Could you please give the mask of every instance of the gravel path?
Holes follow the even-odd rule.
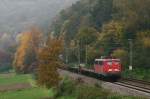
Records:
[[[149,99],[150,99],[150,94],[145,93],[143,92],[128,88],[118,85],[117,85],[113,83],[101,81],[93,78],[77,74],[67,71],[63,70],[58,70],[61,76],[67,76],[72,79],[75,80],[80,79],[78,78],[82,79],[82,81],[86,84],[94,86],[96,84],[100,85],[101,86],[105,89],[109,90],[115,93],[118,93],[122,95],[129,95],[134,96],[138,96],[142,97],[140,96],[147,97]]]

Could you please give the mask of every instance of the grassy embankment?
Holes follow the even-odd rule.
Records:
[[[116,93],[113,93],[109,91],[104,89],[100,86],[99,85],[91,86],[86,85],[82,83],[77,82],[79,81],[74,81],[74,82],[67,79],[68,80],[64,80],[64,81],[57,90],[57,94],[51,99],[147,99],[145,98],[140,97],[126,96],[122,96]]]

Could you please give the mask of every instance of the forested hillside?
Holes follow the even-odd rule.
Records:
[[[81,0],[71,6],[71,7],[61,11],[60,15],[56,17],[51,26],[51,32],[58,36],[62,34],[65,35],[65,43],[66,47],[69,52],[68,54],[67,52],[67,57],[69,57],[69,62],[74,62],[78,59],[77,52],[77,48],[80,44],[81,62],[85,62],[92,63],[94,58],[97,58],[101,56],[108,56],[110,55],[121,58],[124,65],[127,66],[129,65],[129,42],[134,44],[130,45],[133,47],[133,65],[137,67],[149,67],[150,65],[149,61],[150,59],[150,52],[149,54],[150,46],[150,0]]]

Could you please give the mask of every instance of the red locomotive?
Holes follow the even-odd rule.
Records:
[[[94,68],[94,72],[98,74],[100,74],[107,77],[109,76],[110,77],[120,77],[121,73],[121,66],[120,59],[114,59],[108,58],[110,59],[95,59]]]
[[[74,67],[66,67],[71,71],[81,73],[85,75],[90,75],[90,76],[92,75],[101,76],[101,78],[103,77],[112,79],[113,77],[113,80],[116,80],[120,78],[121,77],[122,67],[120,59],[112,58],[102,58],[100,59],[95,59],[94,64],[94,65],[91,69],[87,68],[86,68],[84,64],[80,64],[78,68],[78,66]]]
[[[89,74],[91,74],[89,73],[99,75],[103,77],[119,79],[121,77],[121,73],[122,69],[121,71],[122,67],[121,64],[120,59],[109,58],[105,58],[103,59],[95,59],[94,65],[92,69],[88,69],[84,67],[86,66],[80,65],[79,68],[79,72]],[[73,68],[76,69],[78,68]]]

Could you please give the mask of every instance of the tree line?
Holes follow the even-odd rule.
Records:
[[[60,14],[56,17],[51,26],[51,31],[57,36],[62,35],[60,34],[65,34],[65,42],[70,51],[71,52],[76,49],[72,49],[72,42],[74,42],[74,46],[78,47],[78,40],[80,43],[80,47],[84,50],[81,50],[82,56],[80,61],[85,62],[86,46],[88,46],[87,56],[89,64],[96,58],[100,57],[101,56],[106,56],[111,55],[122,59],[124,66],[128,66],[129,64],[129,39],[132,39],[133,43],[133,60],[134,58],[133,64],[137,67],[144,67],[149,68],[150,64],[149,65],[150,56],[149,52],[150,48],[150,10],[149,5],[150,7],[150,1],[148,0],[94,0],[80,0],[69,8],[66,9],[60,12]],[[77,58],[76,52],[68,54],[70,55],[70,62],[74,62]]]
[[[58,86],[61,79],[59,76],[57,69],[64,63],[61,61],[68,57],[70,63],[75,63],[79,57],[81,62],[87,62],[87,64],[92,64],[95,58],[100,58],[100,56],[108,56],[110,55],[121,59],[124,66],[127,66],[129,63],[129,44],[128,39],[132,39],[134,47],[133,59],[135,59],[133,62],[136,67],[140,67],[149,68],[150,64],[149,62],[150,58],[150,52],[149,54],[150,46],[150,8],[149,10],[150,1],[148,0],[113,0],[81,0],[71,6],[71,7],[60,12],[60,15],[56,17],[51,27],[51,32],[48,36],[41,35],[44,33],[37,28],[32,28],[27,31],[25,31],[18,36],[19,41],[14,58],[13,65],[17,73],[30,73],[34,72],[37,78],[38,84],[43,85],[49,88],[54,86]],[[78,56],[79,52],[82,55]]]
[[[62,62],[59,57],[63,50],[63,36],[58,37],[54,37],[50,35],[46,38],[42,35],[43,33],[37,28],[33,27],[30,29],[20,34],[19,38],[18,36],[19,43],[14,57],[13,66],[16,72],[16,73],[23,74],[30,73],[34,74],[38,84],[46,87],[49,88],[53,87],[58,85],[60,80],[61,80],[58,73],[57,69],[62,66]]]

